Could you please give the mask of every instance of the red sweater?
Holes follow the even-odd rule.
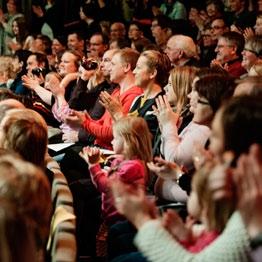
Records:
[[[112,162],[109,172],[101,168],[100,164],[93,165],[89,168],[92,180],[95,185],[100,193],[102,193],[102,214],[105,221],[109,226],[115,223],[120,220],[123,220],[123,218],[117,211],[114,206],[113,197],[110,190],[109,183],[110,178],[116,178],[120,179],[124,183],[137,186],[138,185],[145,186],[145,169],[142,161],[136,159],[130,160],[122,160],[121,158],[117,158]]]
[[[194,243],[186,241],[180,241],[181,244],[189,251],[193,253],[197,253],[204,249],[206,247],[212,242],[219,236],[219,234],[218,232],[214,230],[215,231],[204,232],[198,237]]]
[[[96,137],[95,144],[108,149],[112,149],[111,142],[113,138],[112,129],[112,119],[110,113],[106,110],[103,116],[98,120],[94,120],[86,118],[85,122],[83,124],[84,127],[87,132]],[[120,90],[119,88],[115,89],[111,95],[114,97],[119,97],[123,108],[123,113],[126,114],[129,112],[130,107],[132,103],[135,98],[143,93],[143,90],[139,87],[135,86],[131,88],[124,92],[120,95]]]

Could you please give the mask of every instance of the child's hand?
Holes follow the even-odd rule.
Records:
[[[90,165],[91,164],[95,164],[99,163],[100,157],[101,154],[99,149],[95,147],[84,147],[82,151],[78,154]]]
[[[169,209],[169,210],[166,211],[163,216],[162,223],[163,225],[172,236],[176,239],[180,241],[189,241],[189,243],[192,239],[191,234],[191,230],[186,227],[181,218],[175,211]]]

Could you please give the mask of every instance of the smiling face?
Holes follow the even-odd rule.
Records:
[[[195,93],[196,92],[198,97],[196,107],[194,108],[194,112],[193,121],[196,123],[205,125],[209,125],[213,117],[213,111],[206,98],[202,97],[201,98],[196,90]]]
[[[59,65],[59,73],[62,77],[69,73],[73,73],[78,71],[78,67],[76,65],[76,61],[77,59],[74,54],[67,52],[65,52],[62,56],[61,61]]]
[[[149,69],[148,65],[148,61],[146,57],[142,55],[143,56],[140,56],[138,60],[135,68],[133,72],[135,76],[135,83],[136,85],[142,87],[140,88],[145,88],[148,86],[149,82],[153,80],[152,71],[154,70]]]
[[[243,56],[241,65],[248,71],[250,70],[250,69],[255,63],[258,59],[257,55],[253,52],[250,46],[251,45],[246,44],[242,52],[242,56]]]
[[[19,35],[19,27],[17,21],[14,21],[12,25],[12,29],[15,36]]]
[[[143,34],[135,24],[131,24],[129,28],[128,34],[128,38],[131,40],[136,40],[142,37]]]
[[[217,54],[216,59],[223,64],[232,60],[235,59],[236,53],[236,47],[231,44],[222,37],[220,37],[218,41],[217,46],[215,50],[215,51]]]
[[[125,62],[124,64],[119,53],[118,53],[114,55],[111,61],[110,74],[110,80],[115,83],[120,83],[121,81],[125,76]]]

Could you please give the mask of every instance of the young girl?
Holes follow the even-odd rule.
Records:
[[[121,219],[114,206],[113,198],[109,189],[111,178],[117,178],[126,184],[134,186],[142,186],[144,187],[148,179],[148,175],[145,163],[146,163],[152,159],[151,136],[147,125],[144,119],[139,117],[125,117],[113,124],[113,138],[112,143],[113,149],[117,157],[113,161],[109,170],[102,169],[99,163],[100,159],[100,150],[96,148],[85,147],[82,152],[81,155],[89,165],[90,174],[93,182],[97,188],[102,194],[102,216],[104,221],[107,225],[111,225]]]
[[[111,165],[109,170],[102,169],[99,163],[100,159],[100,150],[96,148],[85,147],[80,155],[84,158],[89,165],[89,168],[92,181],[102,195],[102,222],[96,237],[96,255],[100,257],[106,256],[106,245],[108,227],[124,219],[116,210],[110,188],[110,180],[117,179],[126,184],[135,188],[139,187],[144,187],[148,179],[148,173],[145,165],[152,157],[151,135],[146,122],[142,117],[130,117],[125,117],[118,121],[113,126],[113,136],[112,145],[116,156]]]
[[[224,229],[228,220],[232,214],[235,206],[232,198],[231,201],[214,201],[212,198],[212,191],[208,186],[208,180],[210,171],[213,167],[210,165],[202,168],[193,176],[192,185],[192,190],[187,202],[187,206],[189,217],[188,223],[184,224],[179,216],[174,211],[168,210],[163,217],[163,224],[176,239],[189,251],[193,253],[198,253],[216,239],[216,238]],[[202,222],[200,225],[192,224],[196,221]]]

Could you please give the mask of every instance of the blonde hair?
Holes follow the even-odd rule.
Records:
[[[49,229],[51,213],[51,199],[50,186],[47,178],[42,171],[30,163],[22,160],[17,156],[2,150],[0,153],[0,199],[1,203],[0,216],[0,224],[1,230],[0,234],[1,240],[0,261],[24,261],[36,254],[37,250],[43,249],[49,233]],[[2,260],[3,256],[8,260]]]
[[[260,60],[258,60],[255,64],[254,63],[250,69],[248,74],[252,76],[260,76],[261,78],[262,74],[262,61]],[[252,71],[253,69],[253,73]]]
[[[224,199],[214,201],[212,197],[213,192],[209,189],[208,180],[210,172],[214,167],[214,164],[208,163],[204,166],[194,174],[192,182],[192,190],[195,191],[198,199],[199,206],[201,211],[205,209],[208,226],[208,230],[215,230],[219,232],[223,231],[226,225],[228,220],[234,211],[235,209],[235,205],[234,200],[229,200],[225,201]]]
[[[1,56],[0,59],[0,73],[1,75],[5,75],[7,79],[15,79],[17,72],[18,74],[19,68],[20,67],[16,66],[16,60],[14,58],[7,56]]]
[[[116,133],[123,138],[126,144],[125,151],[125,156],[129,159],[136,157],[141,160],[145,163],[152,161],[152,146],[151,142],[152,136],[150,132],[147,124],[145,120],[140,117],[127,116],[122,118],[113,124],[113,129]]]
[[[188,66],[183,66],[185,67],[177,67],[171,70],[170,73],[171,83],[175,94],[177,98],[176,106],[177,112],[181,112],[182,109],[189,103],[188,94],[191,92],[192,88],[192,83],[196,73],[198,70],[197,68]]]
[[[155,78],[155,82],[162,87],[163,87],[167,84],[169,72],[171,68],[171,63],[167,55],[158,51],[154,50],[147,50],[143,52],[142,52],[140,56],[140,57],[144,56],[147,60],[147,65],[150,70],[152,70],[156,69],[157,73]]]

